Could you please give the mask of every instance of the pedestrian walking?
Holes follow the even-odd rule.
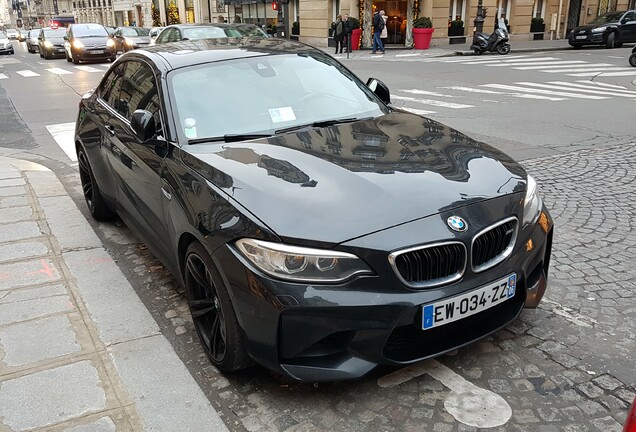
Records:
[[[380,53],[384,54],[385,50],[381,40],[381,35],[382,31],[385,27],[385,22],[383,18],[385,14],[383,10],[381,10],[375,14],[373,20],[373,41],[372,54]]]
[[[345,31],[345,38],[344,40],[346,52],[349,53],[351,52],[351,37],[353,29],[353,23],[348,14],[344,14],[343,18],[343,22]]]
[[[342,53],[344,37],[345,37],[345,26],[341,15],[337,15],[334,28],[334,38],[336,45],[335,54]]]
[[[382,42],[383,47],[385,47],[387,43],[388,36],[387,21],[388,17],[387,15],[383,15],[382,17],[384,21],[384,27],[381,32],[380,38]]]

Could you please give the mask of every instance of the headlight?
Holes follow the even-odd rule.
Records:
[[[124,41],[126,45],[131,46],[134,44],[134,41],[128,38],[125,38]]]
[[[114,47],[115,45],[115,43],[113,39],[108,39],[107,42],[107,46],[110,47]]]
[[[251,239],[241,239],[235,243],[242,254],[253,264],[264,272],[272,276],[284,279],[301,282],[339,282],[358,274],[369,274],[373,273],[365,263],[354,255],[340,252],[291,246]]]
[[[73,47],[77,49],[80,49],[84,47],[83,43],[79,40],[74,40],[72,43]]]
[[[52,48],[53,46],[53,45],[50,41],[46,40],[43,45],[47,48]]]
[[[542,206],[542,202],[538,194],[538,189],[537,184],[533,177],[528,174],[527,183],[527,189],[526,194],[524,200],[524,209],[523,224],[525,225],[534,222],[537,217],[538,216]]]
[[[607,28],[607,26],[603,26],[601,27],[593,28],[591,31],[594,33],[604,32]]]

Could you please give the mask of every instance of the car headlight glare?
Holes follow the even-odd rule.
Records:
[[[77,49],[80,49],[84,47],[83,43],[79,40],[74,40],[72,43],[73,47]]]
[[[373,274],[371,270],[364,262],[354,255],[348,253],[292,246],[252,239],[240,239],[235,243],[240,252],[245,257],[260,270],[272,276],[288,280],[300,282],[338,282],[346,280],[354,275],[365,274]]]
[[[50,41],[46,40],[48,41],[45,41],[43,45],[47,48],[52,48],[53,46],[53,45]]]
[[[524,208],[523,223],[524,225],[529,224],[535,221],[539,214],[541,210],[542,206],[542,201],[538,193],[538,187],[536,182],[532,176],[528,175],[527,183],[527,187],[526,194],[524,200]]]
[[[128,38],[125,38],[124,41],[126,45],[131,46],[134,44],[133,40]]]
[[[600,27],[594,28],[591,30],[593,33],[597,33],[604,32],[607,28],[607,26],[604,26]]]
[[[115,41],[112,39],[108,39],[107,42],[107,46],[110,47],[114,47],[115,45]]]

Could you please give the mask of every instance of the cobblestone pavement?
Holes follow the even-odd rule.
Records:
[[[523,162],[528,170],[538,181],[545,201],[555,220],[554,250],[548,291],[539,309],[524,311],[516,322],[485,340],[423,365],[416,374],[381,367],[359,381],[327,384],[296,384],[256,366],[244,372],[223,376],[209,364],[198,344],[182,293],[176,288],[173,279],[141,244],[132,244],[120,249],[120,258],[134,264],[131,277],[138,281],[138,291],[174,346],[231,430],[307,432],[318,431],[471,431],[486,427],[486,423],[470,424],[453,410],[454,389],[443,383],[429,366],[443,365],[482,391],[501,396],[506,406],[485,405],[483,418],[503,416],[505,423],[487,430],[504,431],[620,431],[628,405],[635,396],[636,374],[634,359],[636,352],[636,270],[631,263],[635,253],[636,235],[633,225],[636,191],[633,163],[636,159],[636,144],[602,149],[593,149]]]

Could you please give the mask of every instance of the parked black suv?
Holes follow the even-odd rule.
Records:
[[[596,18],[588,25],[580,26],[575,28],[569,33],[568,40],[569,44],[576,49],[580,48],[584,45],[606,45],[608,48],[621,47],[624,42],[636,42],[636,10],[628,11],[608,12]]]
[[[65,48],[67,61],[77,64],[81,61],[86,60],[101,60],[106,59],[112,61],[116,60],[116,52],[115,43],[104,26],[97,24],[71,24],[69,27],[65,37]]]

